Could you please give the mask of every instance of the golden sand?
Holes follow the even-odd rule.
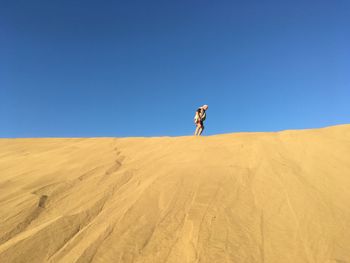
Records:
[[[320,129],[266,133],[244,133],[199,137],[46,139],[0,139],[0,262],[80,262],[180,262],[232,262],[299,263],[306,262],[339,263],[350,262],[350,124]]]

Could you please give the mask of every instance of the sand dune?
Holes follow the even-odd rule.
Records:
[[[336,263],[350,262],[350,124],[321,129],[267,133],[245,133],[200,137],[50,139],[0,139],[0,262],[80,262],[248,262],[275,263],[318,262]]]

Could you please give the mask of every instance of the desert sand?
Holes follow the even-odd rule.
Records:
[[[316,262],[339,263],[350,262],[350,125],[341,125],[321,129],[264,133],[242,133],[197,137],[192,136],[149,138],[86,138],[0,139],[0,262],[77,262],[81,263],[90,262],[234,262],[287,263]]]

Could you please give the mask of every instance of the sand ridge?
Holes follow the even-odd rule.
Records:
[[[320,129],[278,132],[274,133],[243,133],[219,135],[205,137],[113,138],[0,139],[0,262],[219,262],[350,262],[350,124]]]

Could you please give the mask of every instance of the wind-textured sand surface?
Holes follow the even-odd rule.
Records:
[[[266,133],[245,133],[200,137],[50,139],[0,139],[0,262],[60,262],[64,263],[75,262],[180,262],[228,262],[291,263],[314,262],[339,263],[350,262],[350,124],[320,129]]]

